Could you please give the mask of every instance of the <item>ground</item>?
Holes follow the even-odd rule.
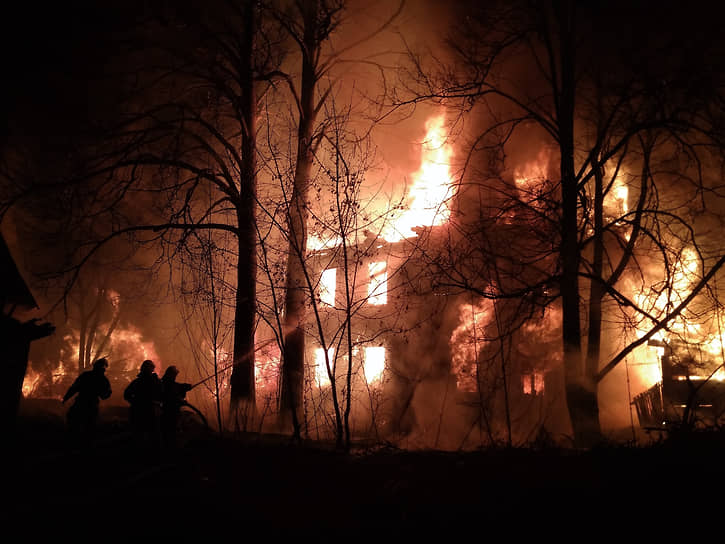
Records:
[[[646,447],[610,445],[586,451],[520,448],[466,452],[402,451],[380,445],[340,454],[322,443],[292,444],[287,437],[264,435],[217,436],[198,429],[186,431],[177,450],[153,454],[135,449],[123,419],[105,418],[93,449],[77,449],[68,443],[62,418],[52,414],[26,411],[20,415],[11,451],[9,476],[4,483],[6,527],[15,527],[30,541],[51,538],[82,540],[124,540],[147,533],[190,542],[197,535],[236,541],[254,534],[269,538],[295,536],[327,540],[393,539],[492,533],[502,530],[516,537],[553,535],[572,541],[579,530],[634,536],[633,530],[665,532],[672,522],[696,514],[699,521],[718,514],[725,498],[724,441],[720,434],[690,436],[687,440],[668,440]]]

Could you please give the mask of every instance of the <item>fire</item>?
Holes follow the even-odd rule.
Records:
[[[25,398],[33,395],[41,380],[41,375],[29,368],[25,375],[22,387],[22,394]]]
[[[709,315],[702,318],[695,318],[683,312],[671,322],[666,331],[660,331],[655,335],[654,339],[667,343],[678,341],[691,348],[696,365],[702,363],[701,358],[710,358],[716,361],[722,361],[724,342],[719,316]],[[637,304],[656,316],[662,316],[679,304],[687,295],[700,276],[700,262],[693,248],[684,248],[674,266],[671,281],[672,289],[638,294],[634,297]],[[648,387],[662,380],[660,360],[664,353],[664,347],[652,346],[644,346],[635,351],[635,364],[640,378]],[[725,371],[720,365],[711,376],[708,370],[704,373],[708,375],[694,374],[695,367],[690,370],[691,375],[678,377],[695,381],[709,378],[718,381],[725,381]],[[637,333],[640,338],[648,331],[646,322],[639,327]]]
[[[616,204],[621,210],[622,213],[626,214],[629,210],[628,200],[629,196],[629,188],[622,182],[620,177],[617,177],[614,182],[611,193],[612,198]]]
[[[450,345],[455,348],[452,352],[452,369],[455,376],[458,389],[467,392],[476,392],[478,387],[477,370],[478,358],[482,344],[485,340],[484,328],[490,323],[492,310],[490,300],[482,299],[478,303],[462,305],[459,310],[459,316],[460,324],[453,332],[450,339]]]
[[[413,183],[409,189],[404,208],[399,215],[391,217],[391,223],[382,235],[387,242],[395,242],[405,238],[417,237],[412,228],[422,226],[436,226],[447,222],[450,216],[450,210],[447,203],[454,193],[454,188],[450,170],[453,153],[452,145],[447,142],[447,133],[445,127],[445,115],[429,118],[426,123],[427,132],[422,144],[420,169],[413,175]]]
[[[392,243],[408,238],[414,238],[418,236],[413,229],[417,227],[434,226],[446,223],[450,217],[448,202],[455,193],[454,183],[450,172],[453,155],[453,146],[448,142],[445,124],[445,115],[441,114],[430,118],[425,122],[426,134],[421,144],[421,164],[418,170],[412,174],[413,181],[400,208],[385,214],[385,224],[380,235],[385,240]],[[339,236],[333,232],[311,232],[307,240],[307,248],[312,251],[320,251],[339,246],[342,241]]]
[[[373,346],[373,347],[364,347],[364,371],[366,380],[368,384],[371,384],[382,380],[386,365],[386,352],[385,347]]]
[[[515,168],[513,175],[514,182],[520,196],[524,201],[535,200],[545,184],[547,178],[548,156],[543,148],[534,160],[523,164]]]
[[[268,342],[262,348],[258,350],[255,356],[255,386],[258,392],[264,394],[273,395],[276,391],[279,378],[281,354],[279,347],[275,342]]]
[[[265,395],[276,392],[279,375],[281,354],[279,347],[274,341],[257,342],[254,373],[256,391]],[[208,351],[209,357],[207,371],[209,377],[213,376],[213,368],[212,363],[216,362],[219,372],[220,390],[228,389],[233,366],[233,358],[231,352],[221,347],[217,347],[216,356],[213,347],[209,346]]]
[[[426,134],[421,144],[421,164],[418,170],[412,174],[413,181],[407,192],[403,203],[399,208],[385,215],[385,224],[380,235],[385,240],[392,243],[407,238],[414,238],[419,235],[412,229],[416,227],[435,226],[443,224],[451,218],[448,202],[455,193],[454,183],[450,172],[453,155],[453,146],[448,142],[445,124],[445,115],[441,114],[430,118],[425,122]],[[312,251],[320,251],[338,246],[343,242],[335,232],[311,232],[307,240],[307,248]]]
[[[337,268],[332,268],[324,271],[321,275],[319,289],[319,296],[322,303],[332,306],[335,306],[335,299],[337,275]]]
[[[156,371],[160,373],[162,370],[159,357],[152,341],[144,341],[142,332],[133,327],[123,329],[117,329],[113,334],[111,341],[111,352],[126,355],[122,359],[124,370],[133,370],[139,367],[143,360],[150,359],[156,363]],[[115,364],[113,356],[108,359],[111,365]]]
[[[322,348],[316,348],[314,356],[315,371],[314,369],[315,379],[318,387],[325,387],[330,385],[330,381],[324,349]],[[334,356],[335,350],[333,346],[327,349],[327,356],[331,369],[334,370]]]

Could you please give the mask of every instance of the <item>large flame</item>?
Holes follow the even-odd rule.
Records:
[[[439,115],[426,120],[426,135],[422,144],[420,169],[412,175],[413,180],[401,211],[392,215],[388,224],[382,235],[386,241],[393,242],[418,236],[413,229],[416,227],[441,225],[448,221],[450,214],[448,203],[455,192],[450,170],[453,153],[452,145],[448,143],[444,115]]]
[[[455,192],[451,171],[451,161],[453,157],[453,146],[448,142],[445,124],[445,115],[441,114],[430,118],[425,122],[426,134],[421,144],[421,164],[418,170],[412,174],[412,182],[400,205],[385,215],[385,224],[381,230],[380,237],[389,242],[396,242],[406,238],[413,238],[419,236],[413,229],[417,227],[435,226],[443,224],[450,219],[449,201]],[[340,237],[333,233],[310,233],[307,242],[307,248],[312,251],[318,251],[341,245]]]
[[[706,358],[722,362],[724,341],[719,316],[714,314],[698,317],[683,312],[669,323],[667,329],[659,331],[653,338],[666,344],[677,341],[691,350],[696,364],[690,370],[690,375],[681,379],[701,380],[708,378],[719,381],[725,381],[725,370],[720,366],[710,375],[712,365],[703,364],[706,376],[697,373],[697,364]],[[638,305],[652,315],[663,316],[670,312],[684,300],[700,277],[700,261],[694,249],[685,247],[674,265],[670,282],[672,288],[637,293],[634,298]],[[660,346],[643,346],[634,352],[634,362],[641,381],[648,387],[662,380],[660,359],[664,353],[664,348]],[[637,329],[638,337],[644,336],[652,325],[648,322],[643,322]]]

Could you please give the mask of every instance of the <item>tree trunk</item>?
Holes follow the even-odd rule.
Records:
[[[307,206],[313,160],[313,148],[312,139],[315,116],[314,97],[317,80],[315,65],[319,50],[319,43],[317,35],[317,7],[315,2],[306,2],[303,8],[304,30],[304,47],[302,51],[302,75],[300,93],[297,158],[292,195],[289,204],[288,218],[289,240],[285,300],[282,384],[280,414],[282,426],[287,426],[291,422],[295,438],[300,438],[300,420],[303,395],[305,348],[306,289],[305,266],[308,215]]]
[[[597,393],[592,383],[588,383],[583,368],[582,356],[578,270],[580,262],[580,249],[578,243],[578,193],[574,162],[575,61],[575,52],[573,40],[574,30],[574,7],[563,1],[557,17],[560,27],[561,88],[557,107],[559,135],[562,203],[560,261],[561,270],[562,332],[566,395],[575,444],[579,446],[588,446],[598,439],[600,434],[597,405]]]
[[[240,60],[245,64],[239,72],[245,76],[242,82],[240,112],[243,121],[239,197],[236,206],[238,226],[238,254],[233,355],[233,368],[230,380],[231,391],[230,398],[235,430],[247,429],[253,422],[256,411],[255,368],[255,352],[256,280],[257,268],[255,215],[257,195],[256,162],[257,99],[253,74],[253,60],[256,25],[256,14],[253,2],[246,2],[245,7],[244,49]]]
[[[606,292],[603,277],[604,242],[603,237],[603,173],[600,167],[595,167],[594,222],[592,271],[592,277],[590,286],[589,315],[585,377],[586,383],[596,394],[597,388],[596,378],[599,368],[601,345],[602,302]],[[599,418],[597,402],[591,407],[595,412],[591,417]]]

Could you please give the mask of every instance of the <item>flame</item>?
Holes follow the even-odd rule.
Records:
[[[386,351],[385,347],[377,346],[372,347],[364,347],[364,373],[368,384],[372,384],[381,381],[386,367]]]
[[[39,384],[41,379],[41,375],[28,367],[24,379],[22,387],[22,396],[27,397],[33,396]]]
[[[274,342],[270,342],[257,352],[255,359],[255,385],[257,392],[266,395],[274,395],[277,390],[281,365],[281,352],[279,346]]]
[[[131,326],[125,329],[117,329],[112,333],[110,353],[118,352],[130,355],[130,357],[124,357],[122,361],[125,370],[129,371],[138,368],[143,360],[152,360],[156,365],[156,372],[160,374],[162,371],[162,367],[160,359],[157,353],[153,342],[143,340],[143,335],[140,330]],[[110,365],[115,365],[114,360],[112,355],[109,359]]]
[[[719,315],[708,315],[701,318],[694,318],[683,312],[669,324],[667,330],[661,330],[653,338],[668,344],[678,341],[691,351],[695,362],[691,372],[701,365],[703,373],[680,376],[676,379],[699,381],[707,378],[717,381],[725,381],[725,370],[721,367],[707,370],[709,358],[710,368],[713,362],[722,361],[724,350],[724,340],[719,320]],[[637,293],[634,298],[638,305],[657,317],[665,315],[685,298],[700,277],[700,262],[693,248],[684,248],[673,268],[671,281],[672,289]],[[640,379],[647,388],[662,380],[660,361],[664,353],[664,347],[652,346],[643,346],[634,351],[635,365]],[[645,322],[638,326],[636,334],[640,337],[647,333],[649,324]]]
[[[320,277],[319,292],[319,297],[321,302],[328,305],[333,306],[335,305],[337,270],[335,267],[324,271]]]
[[[539,193],[544,185],[547,178],[547,171],[549,158],[545,150],[543,149],[539,151],[536,159],[518,166],[514,169],[513,176],[514,182],[520,197],[525,201],[537,199]]]
[[[324,350],[323,348],[316,348],[314,354],[314,377],[318,387],[325,387],[330,385],[330,379],[327,367]],[[329,347],[327,351],[327,355],[331,369],[334,373],[334,359],[335,347]]]
[[[278,345],[271,341],[257,342],[258,348],[256,349],[254,375],[256,392],[263,395],[273,395],[277,389],[280,367],[281,353]],[[215,360],[219,370],[219,387],[223,392],[229,388],[231,375],[233,368],[233,361],[231,352],[221,347],[217,347],[215,358],[213,346],[208,346],[207,351],[209,355],[209,365]],[[213,371],[212,366],[208,368]]]
[[[481,345],[486,339],[484,332],[485,327],[490,323],[492,312],[491,301],[487,299],[482,299],[478,303],[461,305],[459,312],[459,319],[460,323],[453,332],[450,339],[452,350],[452,371],[456,378],[457,389],[468,392],[474,392],[478,390],[477,365]]]
[[[619,176],[615,180],[611,192],[611,196],[616,206],[620,209],[623,214],[626,214],[629,210],[628,202],[629,194],[629,189],[626,184],[625,185]]]
[[[426,135],[422,143],[420,168],[413,176],[413,180],[401,212],[390,217],[390,223],[381,236],[388,242],[394,242],[407,238],[412,238],[417,236],[413,228],[423,226],[436,226],[447,222],[450,216],[450,210],[447,203],[454,193],[453,182],[450,171],[453,149],[447,141],[447,134],[444,115],[439,115],[426,120]]]
[[[444,113],[430,118],[425,122],[426,134],[421,144],[421,164],[418,170],[412,174],[413,181],[402,204],[396,209],[386,214],[386,222],[379,236],[388,242],[396,242],[406,238],[414,238],[419,235],[412,229],[419,227],[443,225],[451,217],[448,202],[455,193],[455,189],[450,170],[453,156],[453,146],[448,143]],[[311,251],[321,251],[339,246],[343,240],[333,232],[311,232],[307,240],[307,249]]]

